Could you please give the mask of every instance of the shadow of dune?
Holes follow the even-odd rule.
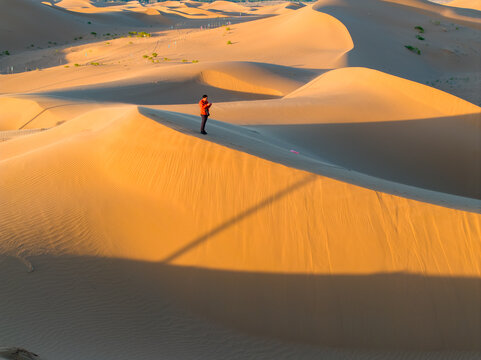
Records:
[[[226,229],[249,216],[254,214],[261,209],[271,204],[279,199],[311,182],[316,180],[317,176],[313,174],[305,177],[299,181],[280,191],[266,198],[262,201],[251,207],[243,211],[239,214],[225,221],[211,230],[195,239],[183,247],[161,261],[163,263],[169,263],[180,257],[185,253]]]
[[[198,103],[199,99],[199,94],[207,93],[219,102],[250,100],[272,99],[281,98],[279,96],[249,93],[227,90],[192,81],[184,82],[168,82],[164,81],[130,85],[128,84],[123,85],[121,84],[110,87],[82,87],[74,89],[57,91],[49,91],[41,93],[41,95],[54,96],[58,96],[64,98],[88,100],[103,102],[123,103],[141,105],[156,105],[175,104]]]
[[[2,294],[0,298],[0,314],[2,321],[0,337],[5,345],[19,344],[43,355],[56,344],[78,349],[78,356],[85,358],[145,359],[189,349],[199,358],[245,358],[247,350],[251,358],[260,359],[299,358],[319,358],[323,354],[320,347],[356,348],[394,350],[471,351],[478,352],[462,358],[476,358],[481,350],[481,279],[407,274],[332,275],[244,272],[167,265],[160,263],[82,256],[46,256],[29,257],[36,271],[27,275],[22,263],[12,258],[0,263],[2,274],[8,281],[2,281]],[[245,337],[233,328],[261,338]],[[440,353],[430,359],[453,358]],[[338,351],[333,356],[321,357],[340,359]],[[305,348],[301,343],[315,345]],[[349,359],[356,359],[351,351]],[[402,359],[410,359],[407,353]],[[39,338],[39,332],[46,334]]]
[[[481,114],[414,120],[378,122],[323,124],[275,125],[249,126],[264,133],[268,133],[294,144],[315,156],[329,161],[335,164],[367,174],[392,181],[436,191],[477,199],[481,199]]]

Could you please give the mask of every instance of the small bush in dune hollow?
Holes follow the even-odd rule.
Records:
[[[154,52],[153,54],[152,52],[152,57],[157,57],[158,55],[158,54]]]
[[[81,65],[77,63],[74,64],[75,67],[79,67]]]
[[[143,58],[147,58],[146,59],[150,57],[147,55],[143,55]]]
[[[405,45],[405,48],[412,52],[417,54],[420,55],[421,53],[420,49],[419,49],[416,47],[414,47],[410,45]]]
[[[91,62],[90,64],[94,66],[98,66],[101,64],[97,62]]]
[[[422,41],[426,40],[425,39],[425,38],[419,35],[417,35],[416,38]]]
[[[188,60],[186,59],[182,59],[183,64],[184,63],[188,62]]]
[[[417,29],[419,33],[424,33],[425,31],[423,27],[421,26],[415,26],[414,28],[416,31]]]
[[[231,40],[227,41],[227,45],[229,45],[234,44],[230,41]]]
[[[198,60],[193,60],[192,63],[198,63],[200,61]]]
[[[226,31],[230,31],[232,29],[230,27],[226,27]]]

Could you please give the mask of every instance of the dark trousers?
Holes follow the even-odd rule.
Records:
[[[205,131],[205,127],[208,117],[208,115],[201,115],[202,122],[201,125],[201,131]]]

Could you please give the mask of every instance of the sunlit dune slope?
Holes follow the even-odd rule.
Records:
[[[84,113],[86,108],[90,110],[103,106],[99,103],[83,102],[45,98],[26,96],[19,96],[15,97],[0,97],[0,107],[2,110],[0,114],[0,131],[28,130],[37,129],[45,129],[54,127],[63,123],[74,116]]]
[[[0,248],[3,253],[16,253],[22,256],[48,254],[90,255],[156,261],[170,264],[232,271],[285,274],[352,275],[399,272],[429,276],[479,277],[481,266],[481,215],[441,207],[376,192],[283,166],[170,129],[140,114],[135,107],[121,106],[90,111],[49,130],[0,143],[0,200]],[[441,297],[431,298],[428,292],[419,293],[422,301],[403,305],[403,290],[379,309],[385,318],[391,319],[390,330],[384,328],[365,330],[369,323],[347,313],[357,310],[352,305],[331,300],[332,313],[352,319],[354,331],[338,329],[329,335],[321,320],[324,315],[315,312],[317,291],[305,299],[309,317],[302,317],[294,310],[292,320],[282,304],[288,304],[289,296],[277,299],[281,305],[266,311],[264,302],[252,305],[251,310],[258,315],[245,318],[233,308],[220,308],[213,313],[223,315],[220,321],[266,335],[324,344],[419,348],[474,348],[481,329],[473,320],[479,311],[479,296],[472,293],[466,298],[451,286]],[[438,307],[448,307],[450,311],[431,317],[432,301]],[[310,332],[298,332],[291,324],[301,322]],[[414,317],[421,317],[423,326],[413,331]],[[184,298],[181,302],[198,310],[198,306]],[[163,113],[161,119],[168,122],[171,115]],[[205,305],[210,295],[199,299]],[[439,326],[439,332],[432,334],[431,329]],[[232,132],[232,127],[218,130]],[[184,290],[176,289],[180,297]]]
[[[242,5],[229,1],[218,0],[210,3],[206,3],[202,5],[202,8],[210,10],[216,10],[228,13],[228,12],[235,13],[244,13],[248,11],[249,9]]]
[[[479,1],[475,0],[455,0],[451,1],[444,5],[455,7],[470,9],[481,11],[481,4]]]
[[[211,49],[216,44],[216,56],[221,57],[225,56],[232,60],[266,61],[286,65],[293,65],[307,67],[332,67],[342,64],[343,55],[354,46],[348,31],[342,23],[330,16],[314,10],[310,6],[295,11],[264,19],[232,26],[228,32],[225,28],[211,30],[208,36],[204,33],[193,34],[184,45],[189,46],[188,52]],[[227,46],[227,41],[233,43]],[[300,64],[298,59],[303,59]],[[220,46],[223,42],[224,46]]]
[[[94,7],[91,0],[62,0],[60,1],[55,3],[56,6],[62,7],[69,10],[73,9],[84,8],[90,8]]]

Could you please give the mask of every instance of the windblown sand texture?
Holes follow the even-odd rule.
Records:
[[[109,3],[81,0],[0,0],[0,359],[126,359],[478,359],[481,355],[481,19],[476,2],[456,0],[443,5],[421,0],[323,0],[313,3],[266,2],[254,3],[168,1],[145,5],[136,1]],[[199,133],[198,101],[204,92],[213,103],[205,137]]]

